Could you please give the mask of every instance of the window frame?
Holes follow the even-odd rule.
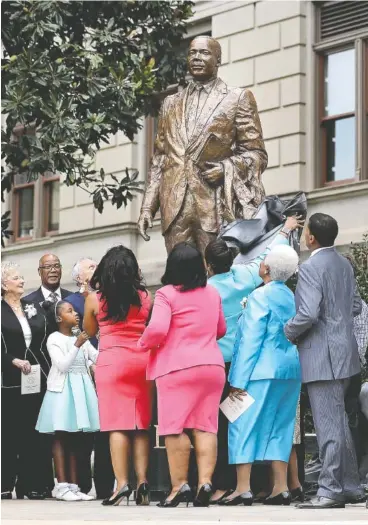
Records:
[[[317,83],[317,98],[315,108],[315,112],[317,123],[317,170],[318,176],[317,187],[329,187],[342,186],[356,182],[368,180],[368,152],[364,145],[368,139],[366,122],[368,110],[368,29],[355,31],[320,41],[320,6],[315,5],[316,13],[315,20],[316,24],[315,39],[313,46],[313,52],[317,61],[316,67]],[[340,115],[325,116],[324,112],[325,80],[324,68],[327,55],[336,52],[354,48],[355,52],[355,104],[354,111]],[[353,177],[340,180],[327,181],[327,130],[322,124],[329,120],[336,120],[340,118],[348,118],[350,115],[355,117],[356,146],[355,151],[355,173]]]
[[[18,234],[20,223],[19,210],[20,212],[20,203],[19,203],[21,191],[27,188],[33,188],[33,233],[35,230],[35,207],[36,185],[34,181],[18,184],[14,183],[12,191],[12,226],[14,243],[19,242],[29,241],[34,239],[34,236],[29,235],[25,236],[18,236]]]
[[[57,175],[53,175],[49,177],[42,176],[42,188],[43,210],[42,237],[48,237],[56,235],[59,233],[59,228],[58,230],[49,230],[48,227],[50,217],[49,216],[49,202],[51,190],[51,187],[54,182],[60,182],[60,177]],[[59,227],[60,229],[60,221],[59,223]]]

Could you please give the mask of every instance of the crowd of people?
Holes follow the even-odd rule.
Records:
[[[305,242],[312,256],[300,266],[298,255],[289,245],[290,231],[304,227],[300,217],[289,217],[275,239],[259,257],[246,265],[233,264],[234,253],[221,238],[208,243],[204,256],[189,243],[178,243],[169,253],[161,287],[153,299],[144,282],[135,254],[123,245],[110,248],[99,263],[87,257],[79,260],[71,272],[78,289],[75,293],[61,288],[62,266],[57,256],[49,254],[42,257],[38,268],[42,287],[23,298],[25,285],[19,266],[10,262],[2,263],[2,499],[22,498],[41,499],[52,496],[61,501],[91,501],[91,454],[94,449],[94,482],[97,496],[104,506],[118,505],[134,492],[130,477],[130,457],[136,474],[135,504],[150,504],[148,473],[151,449],[148,431],[152,422],[152,403],[155,386],[157,392],[158,432],[164,437],[171,481],[171,492],[159,503],[159,507],[175,507],[182,503],[203,507],[210,505],[288,505],[295,500],[300,508],[341,508],[346,504],[366,501],[358,474],[357,460],[346,413],[345,398],[351,379],[359,376],[361,363],[353,323],[367,308],[358,295],[352,265],[333,247],[339,229],[335,220],[326,214],[314,214],[305,228]],[[306,498],[298,474],[296,447],[302,441],[300,395],[302,382],[307,385],[322,467],[316,499]],[[236,420],[229,422],[219,407],[226,398],[243,401],[247,395],[255,400]],[[260,463],[271,465],[265,489],[252,494],[251,469]],[[189,458],[193,446],[199,475],[194,489],[189,483]],[[297,271],[298,281],[295,296],[286,283]],[[367,394],[360,397],[363,406]],[[25,381],[32,374],[33,382]]]

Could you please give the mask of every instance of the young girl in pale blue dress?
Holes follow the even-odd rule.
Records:
[[[77,336],[72,334],[78,329],[78,316],[71,304],[61,301],[49,307],[50,322],[57,323],[58,329],[48,337],[47,348],[51,359],[52,365],[47,381],[47,389],[35,428],[41,433],[54,434],[53,449],[53,454],[57,483],[54,495],[58,500],[69,501],[92,500],[92,497],[82,493],[77,484],[77,463],[76,452],[78,448],[78,442],[82,432],[95,432],[99,430],[99,419],[97,398],[94,386],[89,371],[89,361],[96,363],[98,352],[88,340],[88,335],[84,331]]]

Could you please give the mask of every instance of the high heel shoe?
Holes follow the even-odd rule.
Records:
[[[17,490],[16,491],[16,495],[17,499],[23,500],[25,497],[29,500],[43,500],[45,499],[45,495],[42,493],[35,491],[31,491],[25,492]]]
[[[139,486],[136,493],[136,505],[144,506],[148,506],[150,503],[150,492],[148,483],[145,482],[140,485]]]
[[[213,494],[212,485],[208,483],[205,483],[201,488],[193,502],[193,506],[196,507],[208,507],[209,505],[212,494]]]
[[[129,505],[129,498],[132,492],[132,489],[129,484],[127,484],[123,486],[113,498],[107,498],[103,500],[101,504],[104,506],[118,506],[123,499],[127,497],[127,505]]]
[[[228,497],[219,502],[219,505],[224,506],[234,506],[242,504],[245,506],[251,506],[253,503],[253,493],[250,491],[241,494],[233,498]]]
[[[1,500],[11,500],[12,498],[12,493],[10,491],[6,491],[1,493]]]
[[[215,505],[219,504],[219,502],[231,495],[234,491],[233,489],[229,489],[219,498],[215,500],[210,500],[209,505]]]
[[[191,502],[192,496],[192,492],[190,487],[186,482],[179,490],[172,500],[168,500],[166,499],[157,504],[158,507],[165,508],[171,508],[176,507],[182,502],[186,502],[186,506],[188,507],[190,500]]]
[[[287,506],[290,505],[292,498],[291,494],[289,491],[285,491],[273,497],[270,496],[264,500],[263,504],[266,505],[283,505]]]
[[[304,502],[305,500],[305,495],[302,487],[298,487],[298,488],[293,489],[290,491],[291,495],[291,501],[294,502],[296,501],[300,502]]]

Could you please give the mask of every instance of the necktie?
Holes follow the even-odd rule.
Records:
[[[57,303],[59,300],[59,296],[54,292],[50,293],[50,294],[48,298],[49,301],[53,303]]]
[[[204,88],[200,85],[195,85],[194,89],[190,97],[190,102],[189,106],[186,111],[187,115],[187,131],[189,136],[192,135],[195,129],[197,119],[201,93]]]

